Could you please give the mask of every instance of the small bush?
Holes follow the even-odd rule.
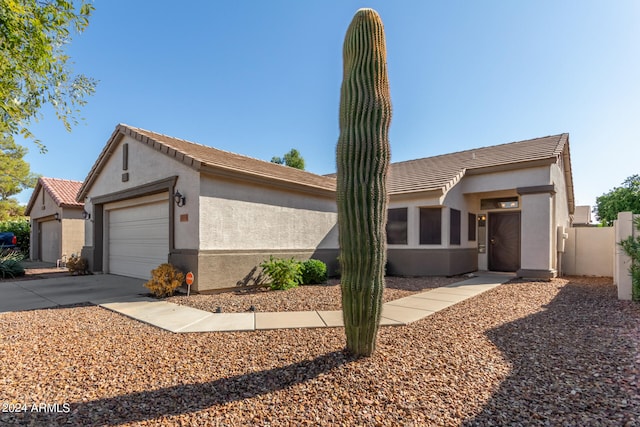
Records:
[[[302,265],[302,284],[320,284],[326,282],[327,278],[327,267],[325,263],[319,260],[315,259],[310,259],[303,262]]]
[[[632,300],[640,302],[640,237],[635,237],[629,236],[628,238],[618,243],[631,259],[631,264],[629,268],[629,272],[632,280]],[[640,216],[633,221],[640,232]]]
[[[260,264],[264,273],[268,276],[271,281],[269,286],[273,290],[284,290],[296,287],[302,282],[302,263],[294,258],[286,259],[277,259],[271,256],[269,260]]]
[[[66,263],[66,266],[71,274],[76,275],[83,275],[88,274],[88,263],[86,259],[79,256],[73,253]]]
[[[30,236],[30,224],[29,220],[25,218],[19,219],[13,219],[5,221],[0,221],[0,231],[5,231],[14,233],[17,239],[17,244],[19,249],[25,257],[29,256]]]
[[[21,262],[24,257],[20,252],[13,251],[0,256],[0,276],[2,279],[9,278],[13,278],[24,275],[25,273],[24,267],[22,266]]]
[[[184,274],[176,269],[175,267],[168,263],[164,263],[151,271],[152,278],[144,284],[156,297],[167,297],[173,295],[176,289],[181,286],[184,280]]]

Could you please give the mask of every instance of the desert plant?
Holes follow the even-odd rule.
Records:
[[[302,266],[301,262],[293,258],[287,259],[275,258],[271,255],[269,261],[265,260],[260,266],[263,269],[263,273],[267,275],[270,280],[269,286],[273,290],[284,290],[296,287],[302,282]]]
[[[310,259],[302,262],[302,284],[320,284],[326,282],[327,278],[327,267],[325,263],[319,260],[315,259]]]
[[[80,255],[72,254],[66,262],[66,266],[69,272],[74,275],[83,275],[88,274],[88,263],[86,259],[79,256]]]
[[[24,257],[20,252],[14,251],[12,252],[8,252],[4,254],[0,254],[0,276],[2,279],[9,278],[14,278],[25,274],[25,270],[21,263]]]
[[[152,278],[143,285],[152,291],[152,294],[160,298],[173,295],[176,289],[181,286],[184,281],[184,274],[176,269],[174,266],[168,263],[163,263],[151,271]]]
[[[631,259],[631,263],[629,270],[632,281],[632,301],[640,301],[640,237],[629,236],[629,237],[619,243],[619,244],[625,252]],[[634,220],[636,228],[640,231],[640,216]]]
[[[365,8],[357,11],[346,33],[343,49],[343,77],[340,102],[340,133],[337,146],[337,199],[341,269],[341,286],[343,315],[348,350],[358,356],[370,356],[375,349],[380,320],[384,285],[384,268],[386,257],[386,229],[387,202],[386,181],[390,154],[388,136],[391,114],[390,92],[387,72],[385,39],[383,24],[376,10]]]

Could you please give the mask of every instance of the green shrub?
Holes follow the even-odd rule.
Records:
[[[175,267],[168,263],[163,263],[151,271],[152,278],[144,284],[156,297],[164,297],[171,296],[177,288],[181,286],[184,280],[184,274],[176,269]]]
[[[29,257],[30,239],[30,233],[31,229],[29,220],[25,218],[21,219],[17,219],[2,221],[0,223],[0,231],[13,232],[17,239],[17,245],[22,254],[26,257]]]
[[[284,290],[296,287],[302,282],[302,263],[294,258],[286,259],[277,259],[271,256],[269,260],[260,264],[264,273],[268,276],[271,281],[269,285],[272,290]]]
[[[635,237],[629,236],[628,238],[618,243],[631,259],[631,263],[629,270],[632,280],[632,301],[640,301],[640,237]],[[634,220],[636,227],[640,232],[640,217]]]
[[[70,258],[67,260],[66,265],[70,273],[77,275],[83,275],[88,274],[88,263],[86,259],[79,256],[73,253]]]
[[[319,260],[315,259],[310,259],[303,262],[302,265],[302,284],[320,284],[326,282],[327,278],[327,267],[325,263]]]
[[[0,255],[0,278],[4,279],[7,278],[12,278],[26,274],[24,268],[21,263],[21,262],[24,257],[21,253],[17,252],[9,252],[3,255]]]

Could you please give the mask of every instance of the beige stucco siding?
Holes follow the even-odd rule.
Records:
[[[62,254],[69,257],[73,254],[79,255],[84,244],[84,220],[80,219],[62,219]]]
[[[30,215],[30,219],[37,219],[45,217],[54,215],[56,213],[61,213],[62,211],[44,188],[40,187],[40,189],[38,193]],[[44,194],[44,204],[43,201],[43,192]]]
[[[489,173],[480,175],[475,175],[469,174],[465,176],[460,184],[463,193],[472,193],[493,192],[503,190],[508,190],[520,187],[525,187],[541,185],[546,185],[550,183],[549,166],[539,166],[541,167],[524,168],[516,170]]]
[[[85,204],[85,208],[88,212],[92,212],[92,198],[127,190],[178,175],[176,190],[186,197],[185,207],[175,207],[174,223],[175,229],[175,248],[198,249],[199,191],[199,172],[173,158],[125,135],[118,144],[90,188]],[[85,246],[93,246],[93,222],[87,221],[85,232]],[[122,151],[124,143],[128,143],[128,164],[127,171],[123,169],[123,156]],[[128,173],[128,180],[123,182],[122,175]]]
[[[335,201],[332,197],[322,197],[271,188],[243,182],[204,177],[201,182],[200,213],[200,250],[310,249],[338,248],[336,221],[337,217]]]

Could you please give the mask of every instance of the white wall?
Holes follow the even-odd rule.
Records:
[[[171,157],[158,151],[126,135],[118,144],[104,166],[91,188],[85,201],[85,211],[92,212],[91,198],[129,189],[173,176],[179,176],[175,188],[186,197],[186,203],[184,207],[175,207],[174,225],[175,229],[175,247],[179,249],[197,249],[198,245],[199,197],[200,186],[199,173],[190,167]],[[85,236],[85,246],[93,246],[93,221],[86,221]],[[124,171],[122,165],[122,148],[124,143],[128,143],[128,169]],[[122,181],[122,173],[128,173],[129,178],[127,182]],[[181,221],[181,215],[186,215],[185,220]]]
[[[201,181],[200,214],[200,250],[295,249],[338,248],[337,225],[337,210],[334,198],[315,196],[237,181],[219,179],[203,176]]]
[[[475,175],[465,175],[460,184],[463,193],[472,193],[493,192],[503,190],[510,190],[519,187],[525,187],[541,185],[546,185],[550,183],[549,166],[539,166],[541,167],[525,168],[514,170]]]
[[[633,222],[634,217],[640,217],[640,215],[634,215],[630,212],[622,212],[618,214],[618,219],[614,221],[614,237],[615,241],[614,250],[614,282],[617,286],[618,292],[618,298],[624,300],[632,300],[632,281],[629,270],[631,263],[631,259],[617,243],[621,242],[631,236],[637,237],[640,233],[636,228]]]
[[[553,199],[549,193],[520,195],[521,209],[521,269],[526,270],[539,270],[544,271],[551,270],[553,266],[553,261],[552,256],[555,257],[555,253],[552,253],[552,242],[555,237],[556,232],[553,222],[552,214],[553,208]]]
[[[612,277],[613,273],[615,237],[614,227],[572,227],[567,230],[569,237],[566,241],[565,246],[565,252],[562,256],[561,267],[561,274],[568,275],[599,276]]]

